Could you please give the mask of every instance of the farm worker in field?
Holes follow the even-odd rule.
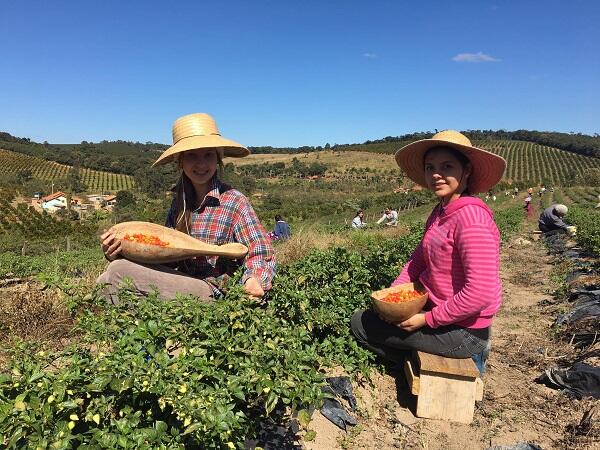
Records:
[[[547,208],[540,214],[538,224],[539,230],[547,234],[567,233],[568,229],[568,225],[563,220],[569,209],[563,204],[556,204]]]
[[[364,212],[361,210],[359,210],[353,219],[351,225],[353,229],[358,229],[363,228],[367,226],[367,223],[363,221],[364,217]]]
[[[502,291],[499,275],[500,234],[494,221],[492,212],[476,194],[487,191],[501,179],[507,162],[500,156],[472,146],[468,138],[457,131],[447,130],[436,134],[431,138],[412,143],[395,152],[396,161],[406,175],[417,183],[430,189],[439,201],[426,222],[424,236],[392,286],[409,282],[420,283],[428,294],[428,301],[423,311],[400,323],[388,323],[371,310],[356,311],[351,320],[351,330],[359,343],[385,358],[399,362],[408,350],[417,350],[454,358],[483,357],[489,348],[490,330],[494,317],[501,305]]]
[[[244,270],[242,282],[247,293],[253,297],[262,297],[270,288],[275,272],[275,261],[274,250],[265,230],[256,215],[248,199],[241,193],[219,180],[219,172],[223,170],[223,157],[245,157],[251,152],[240,144],[222,137],[213,118],[209,114],[197,113],[178,118],[173,125],[173,145],[161,154],[153,166],[174,161],[181,173],[174,190],[174,198],[166,219],[166,226],[177,229],[209,244],[220,244],[238,242],[247,246],[249,251],[242,262]],[[171,299],[177,294],[192,294],[207,302],[222,295],[223,285],[241,263],[213,256],[198,257],[176,263],[174,267],[163,265],[141,265],[119,257],[121,247],[113,232],[109,230],[101,236],[103,253],[111,262],[96,282],[107,285],[106,294],[113,302],[117,300],[117,287],[124,278],[129,278],[138,292],[142,295],[156,289],[164,299]]]
[[[375,223],[380,224],[385,223],[386,226],[397,226],[398,218],[398,212],[394,210],[390,207],[388,205],[384,211],[384,213],[380,219]]]
[[[289,239],[291,235],[291,231],[288,223],[284,221],[281,215],[275,215],[275,222],[276,222],[274,230],[270,234],[274,240],[284,240]]]
[[[525,210],[528,218],[532,217],[533,213],[532,199],[532,195],[528,194],[525,198],[523,207]]]

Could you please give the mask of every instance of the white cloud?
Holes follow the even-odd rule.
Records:
[[[483,62],[499,62],[500,59],[495,58],[482,52],[476,53],[459,53],[451,59],[456,62],[478,63]]]
[[[373,53],[366,52],[361,55],[366,58],[373,59],[377,58],[377,54]]]

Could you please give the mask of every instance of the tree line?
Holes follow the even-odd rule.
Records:
[[[97,170],[133,175],[150,167],[152,163],[168,146],[163,144],[148,142],[144,143],[124,141],[102,141],[98,143],[83,141],[79,144],[62,144],[36,143],[27,138],[15,137],[6,132],[0,132],[0,148],[35,156],[73,166],[85,167]],[[592,136],[579,133],[569,133],[521,130],[512,131],[500,130],[468,130],[464,132],[472,141],[501,140],[510,140],[529,141],[583,155],[600,158],[600,135],[596,134]],[[249,147],[252,153],[277,153],[296,154],[316,152],[324,150],[345,151],[368,151],[378,153],[392,153],[402,146],[414,141],[431,137],[435,132],[427,131],[387,137],[376,140],[368,140],[362,143],[348,144],[332,144],[327,143],[323,146],[282,147],[263,146]]]

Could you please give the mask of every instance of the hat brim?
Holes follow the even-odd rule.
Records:
[[[506,167],[506,160],[498,155],[476,147],[458,144],[450,141],[435,139],[424,139],[404,146],[395,153],[396,162],[409,178],[419,185],[427,187],[424,166],[424,157],[427,150],[436,147],[450,147],[464,154],[471,161],[472,169],[467,185],[469,193],[474,194],[487,191],[501,180]]]
[[[205,135],[201,136],[191,136],[182,139],[162,153],[160,157],[153,163],[152,167],[170,162],[174,160],[176,155],[186,151],[205,148],[215,148],[219,150],[224,157],[244,157],[249,155],[250,151],[242,145],[234,141],[226,139],[218,135]]]

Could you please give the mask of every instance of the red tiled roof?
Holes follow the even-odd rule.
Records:
[[[58,198],[62,196],[62,197],[66,197],[66,194],[61,191],[59,191],[55,193],[44,197],[42,197],[41,201],[43,202],[47,202]]]

